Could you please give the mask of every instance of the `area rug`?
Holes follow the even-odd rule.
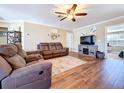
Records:
[[[55,75],[63,72],[69,70],[78,66],[86,63],[86,62],[74,57],[70,56],[63,56],[65,57],[60,57],[47,60],[48,61],[52,63],[52,76],[54,76]]]

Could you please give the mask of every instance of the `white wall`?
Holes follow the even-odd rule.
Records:
[[[0,27],[8,27],[9,25],[9,23],[8,22],[4,22],[0,21]]]
[[[34,23],[26,22],[17,20],[15,21],[11,21],[8,27],[9,30],[14,30],[19,31],[19,27],[21,27],[22,37],[22,42],[23,48],[27,51],[36,50],[37,48],[37,44],[39,44],[41,42],[61,42],[63,45],[64,46],[66,47],[67,45],[67,36],[66,36],[68,32],[71,33],[72,33],[72,31],[64,30],[66,29],[61,29],[53,27],[43,25]],[[58,34],[60,34],[60,37],[56,38],[58,39],[53,40],[51,39],[50,34],[53,29],[57,29],[58,30]]]
[[[106,28],[109,26],[120,24],[123,24],[124,22],[124,17],[121,18],[115,19],[106,21],[104,22],[93,24],[89,26],[78,28],[80,29],[75,29],[74,32],[74,41],[73,39],[74,43],[74,50],[76,50],[77,52],[78,48],[78,44],[80,44],[80,39],[81,33],[84,33],[88,35],[93,34],[97,35],[96,36],[96,45],[98,45],[99,49],[98,47],[99,51],[103,51],[106,52],[106,46],[107,48],[106,41]],[[94,33],[90,32],[91,26],[92,28],[95,24],[96,28],[96,33]]]
[[[24,49],[28,51],[29,50],[36,50],[37,48],[37,44],[39,44],[41,42],[60,42],[64,45],[62,46],[67,46],[66,41],[66,36],[67,32],[70,32],[67,30],[61,29],[48,26],[46,26],[38,24],[31,23],[25,22],[24,25]],[[56,38],[58,39],[52,40],[50,36],[47,35],[50,34],[53,29],[57,29],[59,34],[60,34],[60,37]]]

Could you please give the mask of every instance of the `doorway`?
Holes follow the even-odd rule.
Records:
[[[73,33],[69,32],[68,32],[66,36],[67,37],[66,40],[66,44],[69,49],[69,50],[73,51]]]
[[[106,32],[107,36],[107,53],[109,58],[117,59],[121,59],[122,58],[118,55],[122,52],[120,51],[124,51],[124,24],[119,25],[111,26],[107,27],[107,34]]]

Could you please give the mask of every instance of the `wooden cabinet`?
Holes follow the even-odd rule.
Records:
[[[96,56],[96,52],[98,51],[98,46],[96,45],[85,45],[82,44],[78,45],[78,52],[82,54],[88,54],[86,55]]]

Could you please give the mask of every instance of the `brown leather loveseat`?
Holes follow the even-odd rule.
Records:
[[[65,56],[69,54],[69,48],[64,48],[60,42],[56,42],[58,43],[41,43],[37,45],[37,48],[40,52],[41,50],[41,53],[44,59],[47,59],[56,57]]]

